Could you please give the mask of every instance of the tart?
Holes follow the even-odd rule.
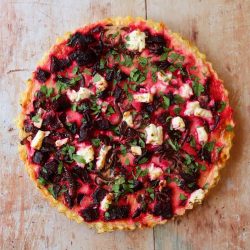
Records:
[[[18,120],[21,140],[20,155],[32,180],[50,203],[78,223],[85,222],[99,232],[111,231],[117,229],[134,229],[138,227],[152,227],[158,224],[162,224],[192,208],[196,203],[200,203],[211,187],[215,185],[219,178],[219,171],[228,159],[232,141],[234,123],[232,117],[232,109],[229,105],[228,93],[210,64],[196,48],[177,34],[172,32],[163,24],[140,18],[111,18],[78,29],[72,33],[68,33],[55,44],[43,58],[27,83],[27,89],[21,98],[22,111]]]

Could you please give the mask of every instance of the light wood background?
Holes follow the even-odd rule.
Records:
[[[124,249],[185,250],[189,249],[198,250],[250,249],[250,131],[249,127],[250,105],[250,55],[249,51],[250,43],[250,0],[130,0],[109,1],[101,0],[62,0],[58,1],[42,0],[0,0],[0,158],[0,249],[84,249],[93,250],[98,249],[113,250]],[[93,230],[84,225],[78,225],[60,214],[46,203],[29,179],[18,156],[17,149],[18,133],[13,122],[19,111],[18,97],[25,87],[24,82],[35,68],[36,63],[54,42],[57,36],[90,22],[111,16],[127,16],[139,16],[165,22],[173,30],[178,32],[195,43],[207,56],[213,63],[221,78],[225,80],[225,85],[230,92],[231,103],[235,110],[236,130],[236,136],[232,153],[232,157],[223,171],[220,183],[207,198],[203,205],[190,212],[184,217],[154,229],[139,230],[132,232],[113,232],[99,235]]]

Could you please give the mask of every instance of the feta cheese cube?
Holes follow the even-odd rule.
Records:
[[[142,150],[140,146],[131,146],[131,151],[133,155],[141,155],[142,154]]]
[[[80,156],[85,160],[86,164],[87,164],[92,161],[94,160],[94,150],[92,146],[90,145],[91,146],[86,146],[82,147],[77,150],[76,154]]]
[[[180,87],[179,91],[179,95],[185,99],[186,99],[190,98],[193,94],[193,91],[189,84],[184,84]]]
[[[139,102],[148,103],[152,102],[153,100],[153,95],[150,93],[141,93],[139,94],[135,94],[133,95],[134,99],[135,100]]]
[[[204,127],[197,127],[196,132],[197,130],[198,140],[200,143],[206,143],[208,139],[208,135]]]
[[[98,158],[97,156],[97,160],[96,164],[97,170],[101,170],[104,166],[106,159],[106,157],[109,151],[112,147],[111,146],[103,145],[102,146],[100,150]]]
[[[31,147],[37,150],[39,150],[41,148],[42,144],[44,138],[49,135],[50,132],[48,131],[44,131],[38,130],[38,131],[35,136],[31,142]]]
[[[160,177],[163,173],[163,170],[159,167],[155,167],[153,163],[152,162],[149,168],[148,167],[149,176],[151,180],[155,180]]]
[[[188,116],[193,115],[196,108],[200,108],[200,105],[198,101],[191,101],[193,102],[188,102],[186,107],[186,111],[185,109],[184,114]]]
[[[63,145],[67,143],[69,138],[66,138],[62,139],[56,140],[55,144],[57,147],[61,147]]]
[[[108,193],[110,194],[107,194],[101,202],[100,206],[101,210],[106,211],[107,211],[109,207],[112,202],[113,198],[113,194],[112,193]]]
[[[174,130],[178,130],[182,132],[185,131],[185,124],[182,118],[178,116],[173,118],[172,117],[171,123]]]
[[[138,50],[140,53],[145,47],[145,39],[146,37],[145,33],[140,31],[141,30],[135,30],[133,31],[127,35],[125,39],[126,39],[126,46],[128,49],[133,51]]]
[[[170,72],[166,73],[162,72],[157,72],[157,76],[158,80],[166,83],[167,85],[168,83],[172,78],[172,73]]]
[[[103,77],[99,74],[95,74],[94,78],[93,79],[94,81],[93,82],[96,87],[97,90],[101,92],[105,90],[108,86],[108,84],[104,77]]]
[[[132,112],[131,111],[127,111],[123,113],[123,119],[122,120],[126,122],[129,127],[133,127],[133,121]]]
[[[86,99],[90,97],[93,93],[92,91],[87,88],[81,87],[80,87],[79,91],[72,90],[68,90],[67,93],[68,98],[73,102],[78,102],[78,101]]]
[[[201,108],[196,108],[194,112],[194,115],[197,116],[204,118],[212,118],[212,114],[210,110],[208,110]]]
[[[146,143],[148,144],[157,145],[161,145],[163,142],[163,130],[162,126],[159,126],[157,127],[153,124],[151,124],[145,128],[146,136]]]

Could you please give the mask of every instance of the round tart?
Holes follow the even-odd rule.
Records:
[[[68,33],[56,43],[44,57],[27,83],[27,89],[22,98],[22,110],[19,120],[21,138],[20,153],[30,176],[47,199],[62,212],[79,223],[85,222],[102,232],[117,229],[133,229],[146,226],[151,227],[157,224],[162,224],[192,208],[195,203],[200,203],[210,188],[215,185],[219,177],[219,171],[224,165],[229,156],[233,134],[232,109],[229,105],[228,94],[211,65],[196,48],[160,23],[137,18],[128,17],[107,19],[78,29],[73,33]]]

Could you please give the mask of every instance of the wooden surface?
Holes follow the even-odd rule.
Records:
[[[111,249],[159,249],[182,250],[190,249],[199,250],[250,249],[250,152],[249,148],[250,138],[249,120],[250,112],[250,55],[249,51],[250,39],[250,1],[216,0],[134,0],[128,1],[122,0],[116,1],[90,0],[86,1],[74,0],[47,1],[43,0],[0,0],[0,57],[0,154],[1,158],[0,175],[0,249]],[[215,67],[230,93],[231,102],[235,110],[235,119],[237,124],[232,157],[223,171],[220,183],[207,198],[203,205],[190,212],[184,217],[154,229],[139,230],[132,232],[117,232],[98,235],[95,231],[89,229],[84,225],[78,225],[64,217],[46,203],[29,179],[18,156],[17,149],[18,136],[14,123],[14,119],[19,111],[18,96],[25,87],[24,81],[28,78],[42,54],[54,43],[56,37],[69,30],[73,30],[83,24],[111,16],[123,16],[128,15],[145,17],[165,22],[173,30],[179,32],[185,37],[191,40],[204,52]]]

